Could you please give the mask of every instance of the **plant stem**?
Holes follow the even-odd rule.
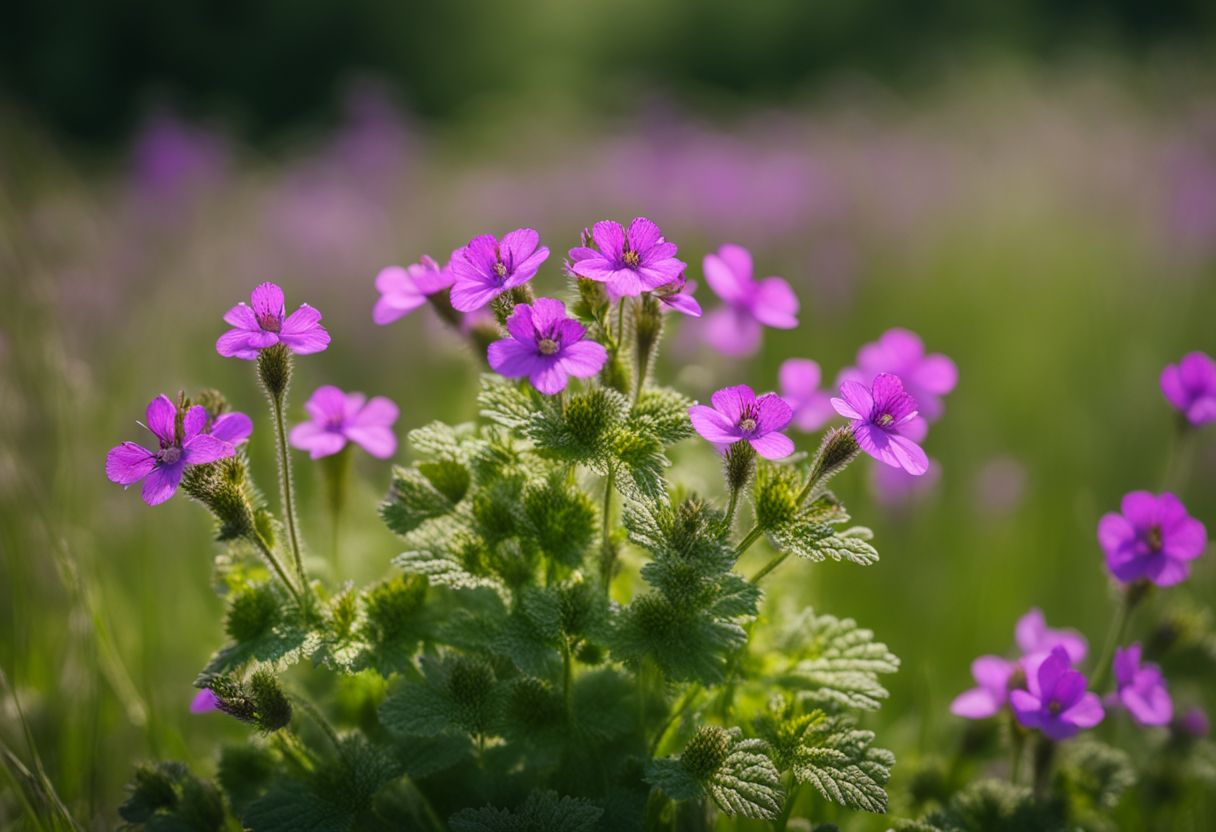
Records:
[[[795,807],[802,784],[795,782],[791,784],[787,784],[786,795],[786,799],[781,813],[774,823],[774,828],[775,832],[784,832],[787,828],[789,820]]]
[[[736,547],[735,552],[736,557],[740,556],[762,535],[763,531],[759,525],[753,527]]]
[[[304,606],[303,598],[293,582],[289,579],[285,569],[271,549],[259,533],[255,529],[249,538],[257,547],[276,573],[279,578],[295,599],[302,610]]]
[[[352,464],[352,457],[349,444],[340,451],[321,460],[325,480],[327,501],[330,517],[332,555],[335,577],[340,576],[340,537],[341,519],[345,505]]]
[[[279,456],[280,487],[283,507],[285,525],[287,526],[291,550],[301,591],[305,594],[309,593],[309,586],[305,575],[300,548],[290,461],[287,443],[284,413],[284,403],[281,398],[272,395],[270,399],[276,428],[276,440]]]
[[[1034,758],[1033,791],[1036,800],[1042,801],[1046,798],[1050,779],[1050,774],[1056,747],[1055,743],[1044,736],[1039,736],[1035,747]]]
[[[569,637],[563,637],[561,647],[563,662],[563,698],[565,711],[568,723],[573,721],[572,697],[573,691],[573,658]]]
[[[1123,590],[1123,595],[1111,624],[1103,651],[1094,670],[1090,686],[1100,694],[1110,669],[1111,663],[1116,647],[1123,641],[1130,619],[1131,612],[1146,592],[1134,583]]]
[[[608,597],[615,563],[615,557],[611,547],[610,534],[610,517],[612,505],[612,496],[615,485],[616,468],[612,467],[605,481],[605,488],[602,506],[602,526],[600,568],[604,594]]]
[[[1018,784],[1025,739],[1025,734],[1010,714],[1009,722],[1011,738],[1010,782],[1013,786]]]
[[[673,710],[660,728],[650,746],[649,756],[654,757],[660,749],[667,734],[676,721],[690,706],[703,689],[701,683],[695,683],[688,688],[678,704]]]
[[[728,532],[733,525],[738,500],[739,488],[732,488],[730,492],[729,502],[726,517],[726,525]]]
[[[778,554],[772,559],[754,575],[749,580],[754,585],[758,584],[766,576],[780,565],[788,556],[789,552],[784,552]]]
[[[618,314],[616,335],[615,339],[618,350],[623,343],[623,339],[625,312],[625,298],[623,297],[619,300],[618,307]]]

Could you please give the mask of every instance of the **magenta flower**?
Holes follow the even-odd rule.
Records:
[[[219,699],[210,689],[204,688],[197,692],[192,701],[190,707],[190,712],[194,714],[199,714],[217,711],[219,710]]]
[[[209,463],[235,454],[232,444],[204,432],[208,414],[202,406],[191,407],[183,416],[181,436],[177,435],[177,409],[168,397],[161,395],[149,403],[146,413],[147,427],[159,441],[159,448],[155,452],[133,442],[125,442],[109,451],[106,460],[106,473],[109,480],[127,487],[143,479],[142,498],[149,506],[165,502],[175,493],[180,483],[185,466]]]
[[[1027,660],[1027,690],[1017,689],[1010,692],[1010,704],[1019,723],[1028,728],[1039,730],[1051,740],[1057,741],[1069,738],[1084,729],[1092,728],[1101,722],[1105,714],[1098,694],[1086,691],[1086,676],[1072,668],[1069,656],[1063,647],[1057,647],[1039,660]]]
[[[450,267],[454,280],[450,299],[454,308],[462,312],[470,312],[484,307],[501,294],[531,280],[550,253],[547,247],[539,246],[539,233],[530,228],[520,228],[505,234],[501,241],[488,234],[475,237],[463,248],[453,255]]]
[[[252,420],[245,413],[230,411],[212,419],[208,414],[208,423],[203,432],[209,434],[215,438],[235,446],[242,444],[248,439],[252,432],[253,428]]]
[[[241,303],[229,310],[224,317],[225,322],[235,327],[219,337],[216,343],[217,352],[222,356],[251,360],[256,358],[260,350],[282,343],[293,352],[299,354],[310,354],[322,351],[330,344],[330,334],[320,325],[321,313],[305,303],[288,317],[285,313],[284,295],[280,287],[268,282],[255,287],[251,296],[251,306]]]
[[[290,444],[297,449],[308,451],[313,460],[339,453],[349,442],[353,442],[375,457],[383,459],[391,457],[396,452],[397,442],[391,428],[398,418],[398,407],[386,397],[375,397],[368,401],[362,393],[345,393],[337,387],[326,385],[316,390],[304,406],[312,420],[296,425],[290,433]]]
[[[814,432],[828,422],[834,414],[830,395],[819,387],[821,376],[820,366],[814,360],[793,358],[784,361],[779,370],[779,381],[782,398],[794,409],[792,423],[797,430],[804,432]]]
[[[701,436],[721,449],[739,441],[747,441],[757,454],[767,459],[781,459],[794,452],[794,443],[782,432],[789,424],[794,414],[788,403],[775,393],[767,393],[757,398],[753,390],[746,384],[717,390],[711,397],[712,407],[698,404],[689,408],[689,416],[694,427]]]
[[[1200,708],[1196,706],[1189,709],[1178,721],[1178,728],[1186,735],[1197,738],[1206,737],[1210,731],[1210,721],[1206,713]]]
[[[693,296],[696,286],[695,282],[689,282],[682,273],[676,280],[659,287],[655,292],[655,297],[666,306],[684,315],[697,318],[702,317],[702,309],[699,303]]]
[[[1159,586],[1173,585],[1187,579],[1190,569],[1190,561],[1200,556],[1207,546],[1207,533],[1203,524],[1189,515],[1180,500],[1174,494],[1166,493],[1155,496],[1145,491],[1133,491],[1123,497],[1120,513],[1108,513],[1101,518],[1098,529],[1098,539],[1105,553],[1108,568],[1119,581],[1124,583],[1146,578]]]
[[[746,356],[758,349],[762,326],[784,329],[797,328],[798,300],[787,281],[779,277],[768,277],[759,281],[754,280],[752,258],[747,249],[737,245],[728,244],[722,246],[716,254],[707,254],[703,260],[703,270],[710,287],[727,305],[714,311],[707,320],[707,341],[726,356]]]
[[[1191,352],[1183,357],[1179,363],[1167,365],[1161,373],[1160,384],[1165,398],[1186,417],[1193,426],[1216,421],[1216,361],[1202,352]]]
[[[627,231],[616,221],[601,221],[596,223],[590,234],[597,248],[582,246],[569,250],[570,270],[578,276],[605,283],[610,296],[614,298],[639,295],[645,291],[651,291],[679,279],[687,264],[675,258],[677,246],[664,240],[660,227],[646,217],[636,217]]]
[[[879,374],[887,373],[899,376],[905,388],[917,403],[922,416],[931,423],[942,416],[943,408],[941,398],[952,391],[957,383],[957,367],[951,359],[940,353],[926,355],[923,342],[919,336],[907,329],[893,328],[884,333],[877,341],[863,345],[858,352],[856,368],[848,368],[840,374],[839,381],[850,380],[868,384]]]
[[[917,403],[905,392],[900,379],[894,375],[883,373],[874,378],[872,389],[856,381],[845,381],[840,388],[842,398],[832,398],[831,403],[839,414],[851,420],[852,430],[860,446],[867,454],[889,465],[901,468],[916,477],[928,471],[928,458],[917,442],[917,437],[923,437],[925,428],[922,420],[918,419]]]
[[[1008,704],[1010,690],[1023,682],[1025,678],[1018,661],[1011,661],[995,655],[984,655],[973,661],[971,671],[977,687],[963,692],[954,699],[950,706],[950,711],[957,716],[969,719],[983,719],[996,715]]]
[[[451,264],[443,268],[429,256],[424,255],[419,263],[404,267],[390,266],[383,269],[376,275],[375,286],[380,295],[373,309],[373,321],[379,325],[389,324],[408,314],[426,303],[427,297],[450,287],[454,281]],[[453,253],[454,260],[460,249]]]
[[[1057,647],[1063,648],[1073,664],[1077,664],[1083,661],[1087,653],[1088,643],[1084,636],[1074,629],[1056,629],[1048,627],[1043,612],[1038,608],[1032,608],[1018,620],[1015,629],[1015,640],[1023,655],[1047,654]]]
[[[1116,649],[1113,665],[1116,689],[1107,699],[1107,704],[1113,706],[1120,705],[1126,709],[1137,723],[1144,726],[1157,726],[1169,724],[1173,717],[1173,704],[1160,669],[1156,664],[1141,662],[1142,654],[1141,646],[1137,643],[1125,648]]]
[[[553,395],[565,389],[570,376],[584,378],[595,376],[607,362],[607,352],[603,345],[585,338],[586,328],[567,316],[565,306],[560,300],[539,297],[533,303],[516,306],[507,322],[509,337],[490,344],[487,351],[488,362],[492,369],[509,378],[528,377],[535,388],[545,395]]]
[[[873,466],[870,473],[871,492],[879,504],[894,509],[908,506],[931,495],[941,480],[942,468],[937,459],[929,458],[927,471],[922,475],[914,475],[907,473],[904,469],[887,465]]]

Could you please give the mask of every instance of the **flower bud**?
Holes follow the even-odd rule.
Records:
[[[750,481],[755,469],[756,454],[749,442],[740,440],[729,446],[724,456],[724,462],[725,476],[728,487],[732,492],[738,492],[745,488]]]
[[[802,487],[801,478],[796,468],[786,465],[762,464],[757,472],[753,489],[753,500],[757,524],[764,529],[771,529],[794,519],[799,509],[798,498]]]
[[[186,494],[208,508],[216,519],[219,526],[218,539],[224,541],[250,537],[257,533],[253,507],[246,481],[246,461],[243,454],[239,452],[235,455],[208,464],[185,466],[181,486]]]
[[[638,385],[644,385],[662,332],[663,324],[663,317],[658,300],[650,293],[645,293],[636,307],[635,322],[635,339],[637,363]]]
[[[721,769],[729,752],[730,744],[730,735],[724,728],[714,725],[701,727],[689,742],[680,758],[686,768],[701,781],[707,780]]]
[[[236,642],[249,642],[270,631],[280,618],[280,600],[272,584],[266,583],[246,589],[235,596],[229,604],[225,625],[226,632]]]
[[[812,489],[823,485],[831,478],[842,471],[851,461],[857,457],[861,450],[850,427],[838,427],[828,430],[821,443],[812,466],[808,485]]]
[[[254,722],[263,732],[269,733],[285,727],[290,723],[292,716],[292,706],[273,675],[268,671],[262,670],[254,673],[249,682],[251,696],[256,708],[256,716]]]
[[[291,353],[284,344],[280,343],[259,351],[257,361],[257,369],[259,378],[267,393],[276,404],[281,404],[290,384],[292,372],[292,360]]]

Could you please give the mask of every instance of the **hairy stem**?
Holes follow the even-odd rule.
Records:
[[[729,502],[726,515],[726,527],[729,531],[733,525],[737,507],[739,488],[731,488],[730,493]]]
[[[748,580],[754,585],[758,584],[761,580],[780,565],[788,556],[789,552],[783,552],[778,554]]]
[[[612,495],[614,490],[616,470],[612,467],[606,479],[601,513],[602,525],[600,566],[601,580],[605,596],[609,595],[610,586],[615,565],[615,554],[612,549],[610,535],[610,517],[612,506]]]
[[[308,584],[303,565],[300,547],[289,452],[287,444],[283,397],[272,396],[270,397],[276,430],[276,441],[279,458],[280,490],[282,499],[285,524],[287,528],[290,546],[301,592],[308,593]]]
[[[292,580],[290,580],[284,567],[262,536],[255,529],[249,537],[275,572],[280,580],[290,592],[300,607],[304,608],[304,601],[299,591]]]
[[[1050,781],[1050,775],[1057,745],[1047,737],[1039,735],[1034,752],[1033,789],[1035,798],[1040,801],[1046,798]]]
[[[334,572],[336,576],[341,574],[339,557],[340,553],[340,539],[341,519],[345,506],[352,465],[352,456],[349,444],[340,451],[321,460],[326,488],[327,505],[330,517],[331,544]]]
[[[802,784],[797,782],[792,782],[787,778],[786,787],[786,799],[781,813],[778,818],[774,821],[774,828],[775,832],[785,832],[789,821],[796,804]]]
[[[763,530],[758,524],[748,532],[740,543],[736,546],[735,553],[736,557],[740,556],[763,534]]]

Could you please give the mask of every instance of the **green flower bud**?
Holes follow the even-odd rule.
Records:
[[[258,353],[257,364],[258,376],[268,395],[277,403],[281,404],[290,384],[292,373],[292,356],[290,351],[284,344],[280,343],[262,350]]]
[[[367,616],[366,631],[369,640],[378,645],[390,644],[409,632],[416,622],[417,614],[424,602],[428,587],[427,579],[423,576],[413,575],[397,577],[376,585],[366,595],[365,604]]]
[[[268,671],[261,670],[254,673],[249,680],[250,696],[256,707],[255,725],[264,732],[269,733],[287,726],[292,719],[292,706],[273,674]]]
[[[799,509],[798,499],[802,488],[801,476],[793,466],[766,464],[759,465],[753,490],[753,499],[757,522],[762,529],[770,529],[794,519]]]
[[[721,726],[711,725],[701,727],[685,748],[680,759],[688,770],[701,781],[707,780],[720,770],[729,752],[731,741],[729,733]]]
[[[860,453],[860,448],[850,427],[836,427],[827,431],[821,443],[812,466],[809,482],[813,488],[822,487],[827,481],[840,472]]]
[[[234,596],[229,605],[226,618],[225,628],[230,638],[239,643],[251,641],[270,631],[280,618],[280,599],[272,584],[267,583],[252,587]]]
[[[729,446],[724,457],[725,478],[729,489],[733,492],[740,492],[747,486],[755,470],[755,451],[749,443],[741,440]]]

